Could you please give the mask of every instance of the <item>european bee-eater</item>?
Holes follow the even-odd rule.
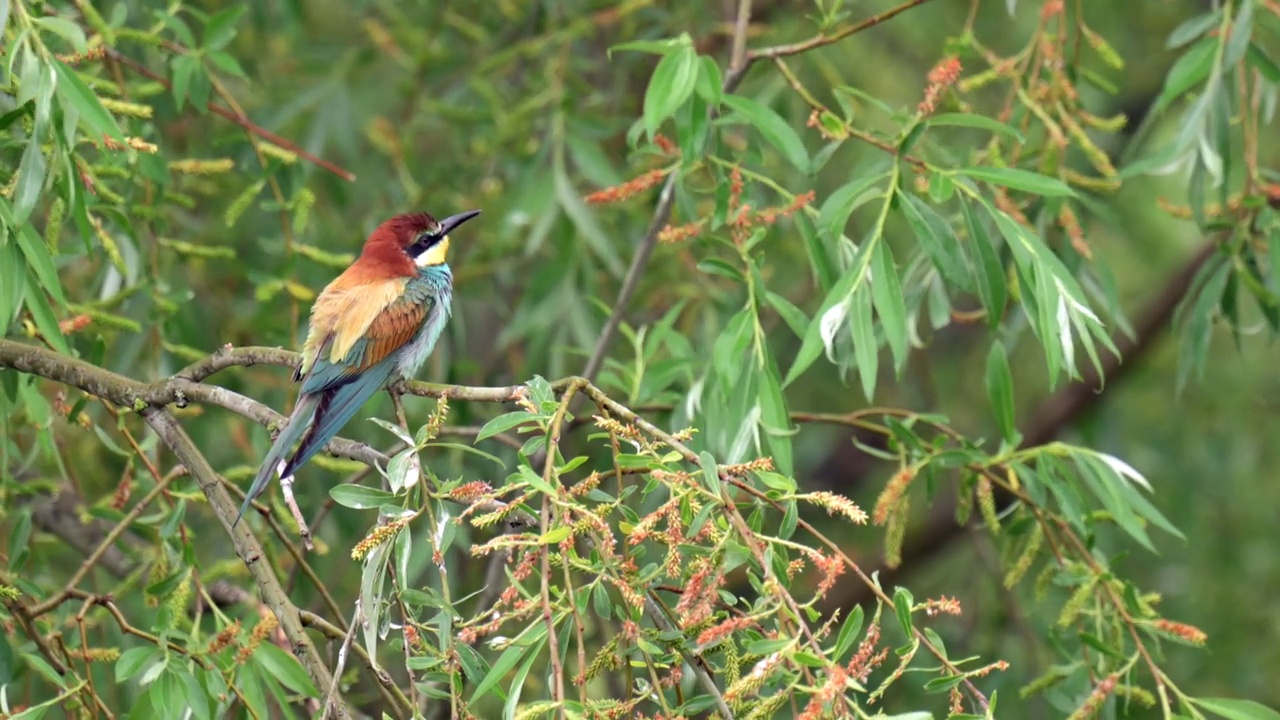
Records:
[[[309,330],[293,381],[302,383],[296,405],[265,459],[248,492],[233,527],[239,522],[252,501],[265,489],[276,469],[286,479],[325,446],[372,395],[402,378],[412,377],[433,349],[451,313],[452,275],[447,262],[449,232],[481,212],[475,209],[437,221],[427,213],[402,214],[385,221],[368,237],[357,260],[322,290],[311,309]],[[278,467],[299,438],[300,444],[282,468]]]

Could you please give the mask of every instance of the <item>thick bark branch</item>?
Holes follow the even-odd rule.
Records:
[[[318,689],[332,686],[332,675],[302,625],[298,610],[291,602],[284,588],[268,563],[264,561],[264,551],[247,524],[232,528],[232,520],[236,517],[238,508],[212,467],[199,451],[172,414],[163,408],[149,407],[141,412],[146,421],[192,475],[232,539],[237,553],[245,563],[259,589],[264,603],[272,610],[294,653]],[[337,718],[351,718],[344,701],[336,697],[333,705]]]

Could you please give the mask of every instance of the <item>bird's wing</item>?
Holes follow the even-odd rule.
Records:
[[[394,368],[395,358],[389,356],[363,373],[352,375],[349,380],[317,394],[303,397],[319,397],[311,424],[294,454],[280,474],[283,478],[289,476],[322,449],[377,391],[384,387]]]
[[[406,294],[406,283],[395,280],[371,285],[363,285],[322,294],[313,308],[312,325],[295,378],[303,382],[302,393],[314,393],[340,386],[374,367],[411,341],[424,324],[433,304],[430,299]]]
[[[283,472],[287,476],[321,450],[370,398],[387,384],[394,372],[398,360],[394,353],[412,340],[422,328],[434,302],[428,298],[403,297],[386,306],[368,322],[365,334],[349,346],[345,355],[338,355],[337,350],[342,333],[340,329],[319,345],[316,358],[303,376],[302,397],[319,397],[311,425]]]

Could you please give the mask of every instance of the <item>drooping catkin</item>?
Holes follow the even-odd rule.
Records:
[[[65,217],[65,203],[61,197],[56,197],[51,204],[47,216],[44,237],[45,242],[50,252],[56,256],[59,248],[61,231]]]
[[[224,219],[227,227],[232,227],[250,206],[258,194],[265,187],[265,180],[259,180],[244,189],[230,204],[225,213]]]

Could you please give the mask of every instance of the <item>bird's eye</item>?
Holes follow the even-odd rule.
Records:
[[[406,250],[409,255],[415,258],[439,241],[441,237],[438,233],[430,231],[423,231],[417,236],[415,240]]]

